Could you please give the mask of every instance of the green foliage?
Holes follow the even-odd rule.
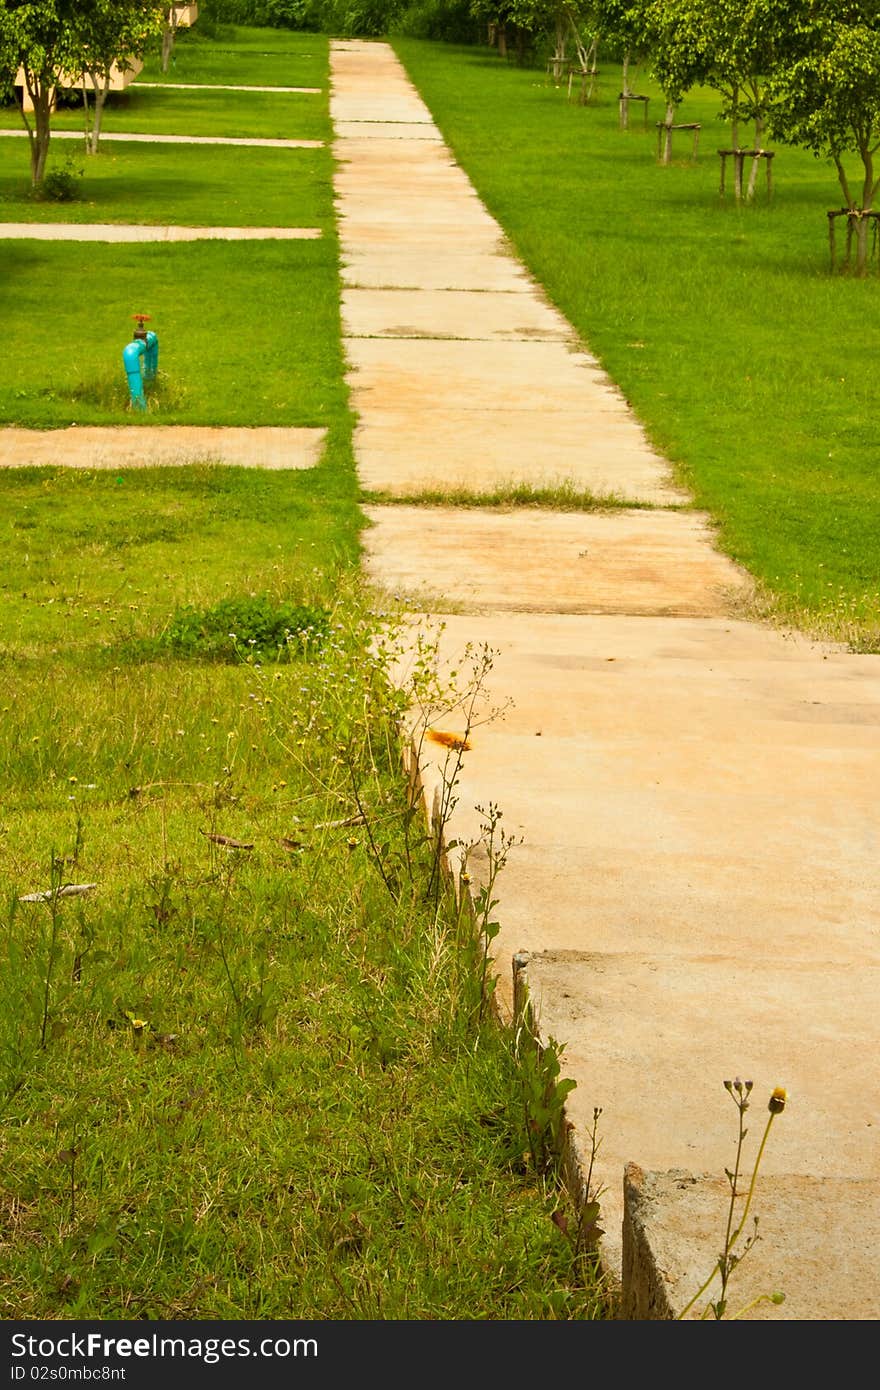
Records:
[[[206,13],[215,22],[315,32],[347,36],[379,36],[395,31],[451,41],[469,41],[475,38],[467,0],[415,0],[411,5],[405,0],[207,0]]]
[[[62,167],[49,169],[41,182],[33,191],[31,196],[38,201],[65,203],[75,201],[81,197],[81,182],[83,170],[75,167],[74,161],[69,158]]]
[[[229,662],[283,662],[316,650],[326,638],[329,630],[329,615],[325,609],[277,602],[263,595],[226,599],[204,610],[188,604],[176,610],[163,636],[163,644],[177,656]]]
[[[393,31],[418,38],[454,43],[476,43],[479,36],[479,26],[475,20],[469,0],[413,0],[402,11],[393,26]]]
[[[800,20],[792,60],[773,69],[770,76],[772,130],[779,137],[834,161],[847,207],[870,210],[880,185],[873,163],[880,141],[880,15],[875,4],[827,0],[815,5],[804,0],[792,6]],[[862,163],[861,188],[852,188],[845,161],[848,155],[855,155]]]
[[[552,1038],[540,1041],[532,1025],[524,1021],[518,1029],[516,1043],[524,1118],[531,1160],[538,1172],[546,1172],[554,1168],[559,1161],[562,1149],[566,1098],[577,1085],[572,1079],[563,1077],[561,1063],[565,1045]]]

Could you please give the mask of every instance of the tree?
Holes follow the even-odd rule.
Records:
[[[631,81],[633,66],[638,66],[644,56],[644,12],[647,0],[596,0],[594,7],[596,25],[602,36],[602,41],[613,55],[622,62],[622,74],[620,100],[620,122],[622,130],[627,128],[629,100],[635,96]]]
[[[513,0],[470,0],[470,13],[476,19],[486,23],[489,42],[497,46],[499,54],[503,57],[507,57],[507,42],[508,26],[514,23],[512,14]]]
[[[569,59],[570,45],[574,50],[579,65],[583,71],[594,66],[598,34],[595,28],[593,0],[511,0],[510,17],[519,28],[533,34],[547,35],[552,41],[554,46],[549,65],[557,84]]]
[[[706,81],[712,65],[713,47],[705,28],[701,8],[694,5],[693,0],[651,0],[640,14],[640,44],[648,55],[648,64],[664,95],[666,102],[666,137],[663,148],[662,163],[669,164],[671,160],[671,130],[676,108],[694,85]]]
[[[880,6],[870,0],[798,0],[790,6],[796,27],[795,53],[790,62],[777,65],[770,78],[769,124],[779,139],[810,149],[817,156],[832,159],[844,198],[849,242],[856,235],[856,274],[866,273],[869,229],[880,182],[875,160],[880,144]],[[861,164],[859,182],[854,181],[849,167],[857,161]]]
[[[75,72],[82,85],[86,122],[86,142],[89,153],[97,153],[104,106],[109,90],[114,67],[124,69],[133,67],[136,59],[140,59],[152,40],[162,33],[165,20],[165,8],[161,0],[91,0],[90,4],[80,10],[74,22],[71,40],[71,50],[76,65]],[[94,92],[94,120],[89,122],[89,82]]]
[[[32,184],[37,187],[43,180],[51,133],[51,118],[58,75],[71,67],[71,39],[77,11],[88,9],[89,0],[0,0],[0,44],[15,71],[22,70],[25,90],[32,109],[32,121],[22,101],[21,113],[29,139]]]
[[[742,122],[754,123],[752,164],[745,198],[754,198],[760,160],[764,156],[763,141],[769,100],[768,77],[790,54],[797,37],[791,14],[799,5],[810,6],[811,0],[738,0],[648,0],[642,7],[640,42],[648,53],[651,68],[667,98],[667,124],[671,121],[670,107],[674,107],[690,87],[703,82],[718,92],[723,102],[719,115],[731,122],[731,144],[735,153],[736,197],[742,197],[743,150],[740,133]]]
[[[713,56],[706,81],[721,94],[723,101],[721,116],[731,121],[732,149],[741,151],[740,124],[744,121],[753,123],[754,133],[752,166],[745,194],[747,200],[754,198],[769,102],[768,75],[786,61],[796,40],[793,11],[802,1],[796,0],[794,6],[787,0],[692,0],[701,16],[702,29]],[[737,196],[743,195],[738,176],[736,188]],[[809,6],[813,0],[803,0]]]

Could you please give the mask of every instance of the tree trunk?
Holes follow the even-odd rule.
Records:
[[[84,130],[85,144],[87,153],[93,153],[92,142],[91,110],[89,100],[88,87],[86,79],[87,73],[82,73],[82,83],[81,83],[83,102],[84,122]]]
[[[506,25],[502,23],[498,26],[497,35],[497,45],[500,56],[506,58],[507,56],[507,38]]]
[[[43,181],[50,142],[51,126],[51,113],[55,87],[46,87],[40,79],[27,74],[27,89],[33,106],[34,124],[33,131],[28,124],[30,143],[32,187],[38,187]]]
[[[855,218],[856,248],[856,275],[861,277],[867,273],[868,250],[868,241],[870,218],[863,214]]]
[[[753,158],[752,163],[746,197],[748,201],[752,201],[755,197],[759,166],[761,162],[760,155],[756,154]],[[755,140],[754,147],[756,151],[762,151],[763,122],[760,116],[755,119]]]
[[[89,153],[94,154],[98,153],[102,122],[106,99],[110,89],[110,75],[109,70],[102,76],[98,74],[92,74],[95,95],[94,118],[89,149]]]
[[[566,24],[562,17],[561,12],[557,12],[555,24],[554,49],[550,61],[550,67],[555,86],[560,84],[562,74],[567,58],[567,45],[568,33]]]
[[[166,23],[162,37],[161,60],[161,69],[163,74],[167,74],[175,38],[175,30],[172,24]]]
[[[629,125],[629,106],[628,99],[630,90],[629,85],[629,54],[627,53],[623,57],[619,121],[620,129],[627,130]]]
[[[738,86],[734,86],[732,93],[731,141],[734,152],[739,149],[739,128],[738,105]]]
[[[735,198],[738,202],[742,200],[743,192],[743,176],[744,156],[740,151],[737,145],[734,150],[733,158],[734,170],[734,188]]]
[[[671,102],[667,102],[665,121],[663,148],[661,163],[668,166],[671,162],[672,144],[672,125],[674,121],[676,106]]]

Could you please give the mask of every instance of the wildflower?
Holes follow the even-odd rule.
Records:
[[[784,1110],[787,1099],[787,1092],[785,1088],[781,1087],[775,1087],[772,1093],[768,1105],[768,1109],[772,1115],[780,1113]]]

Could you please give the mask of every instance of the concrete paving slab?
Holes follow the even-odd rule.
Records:
[[[880,1245],[880,1192],[876,1183],[791,1175],[760,1180],[757,1198],[760,1239],[735,1271],[729,1287],[731,1315],[758,1299],[748,1316],[753,1319],[822,1320],[876,1320],[880,1315],[880,1287],[876,1280],[876,1253]],[[726,1226],[730,1190],[725,1178],[678,1171],[646,1173],[634,1166],[627,1176],[628,1209],[625,1250],[627,1301],[622,1315],[629,1320],[677,1318],[701,1287],[706,1250],[718,1244]],[[717,1279],[686,1316],[699,1319],[707,1300],[719,1298]],[[766,1302],[766,1295],[779,1289],[786,1296],[782,1308]],[[821,1290],[821,1313],[817,1308],[817,1290]]]
[[[407,133],[395,128],[381,126],[375,133],[365,130],[362,122],[351,126],[351,134],[342,134],[348,123],[335,123],[334,156],[339,164],[336,177],[348,171],[350,166],[365,173],[371,167],[383,172],[392,159],[400,170],[415,171],[459,168],[437,130],[419,127]]]
[[[273,427],[255,428],[138,425],[115,427],[72,426],[57,430],[0,429],[0,468],[54,466],[93,469],[181,466],[206,463],[275,470],[306,469],[319,464],[327,431],[323,429]]]
[[[526,836],[499,884],[504,904],[502,953],[585,950],[580,923],[589,921],[589,950],[697,954],[705,948],[709,921],[712,951],[733,955],[750,923],[764,922],[762,952],[796,956],[817,950],[850,967],[877,958],[880,893],[875,867],[880,849],[880,662],[745,621],[506,615],[480,617],[443,616],[442,662],[461,668],[461,652],[488,641],[497,655],[479,715],[512,699],[503,716],[475,733],[462,770],[462,807],[485,799],[485,785],[503,787],[510,831]],[[432,787],[442,764],[426,748],[423,773]],[[474,838],[478,817],[459,827],[465,839]],[[553,913],[534,914],[535,903],[553,902]]]
[[[10,239],[118,242],[179,242],[201,240],[309,240],[322,238],[323,232],[317,228],[291,228],[154,226],[139,224],[66,224],[0,223],[0,239]]]
[[[628,613],[711,616],[727,612],[731,592],[741,591],[747,582],[732,563],[713,549],[705,517],[695,513],[620,511],[605,513],[569,513],[392,505],[364,509],[373,524],[364,534],[365,568],[372,583],[391,593],[404,593],[438,613],[458,608],[487,613],[515,612]]]
[[[189,91],[204,92],[213,90],[289,94],[319,94],[323,88],[315,86],[272,86],[229,84],[220,84],[166,83],[137,81],[136,85],[138,89],[153,89],[189,92]]]
[[[379,100],[370,90],[360,94],[355,90],[340,92],[335,85],[336,79],[334,74],[334,85],[331,91],[331,110],[334,121],[359,123],[380,121],[387,125],[411,125],[418,124],[433,125],[433,119],[422,101],[413,91],[385,92]]]
[[[543,1033],[565,1043],[563,1074],[578,1081],[566,1107],[580,1155],[587,1155],[594,1108],[602,1109],[597,1179],[603,1186],[603,1255],[611,1271],[623,1268],[624,1166],[720,1174],[732,1163],[736,1114],[722,1080],[740,1074],[768,1092],[784,1084],[792,1102],[776,1125],[763,1172],[874,1183],[880,1178],[880,1092],[876,1072],[876,1019],[880,990],[880,891],[875,868],[880,850],[880,662],[744,621],[502,615],[477,618],[451,615],[436,623],[442,667],[468,668],[462,654],[488,643],[494,658],[457,780],[458,803],[447,835],[466,844],[480,837],[480,806],[494,800],[515,843],[495,889],[501,931],[493,944],[502,1008],[511,1014],[513,955],[528,953],[527,979]],[[428,804],[450,765],[447,753],[425,742],[421,766]],[[790,1283],[798,1286],[801,1231],[780,1234],[778,1255]],[[835,1316],[833,1279],[809,1287],[813,1316]],[[716,1235],[683,1267],[708,1272],[717,1251]],[[877,1296],[873,1283],[851,1289],[848,1305],[859,1310]],[[828,1264],[841,1257],[849,1213],[843,1212]],[[485,877],[485,853],[477,849],[467,863],[477,884]],[[452,715],[442,727],[462,734]]]
[[[668,505],[686,503],[686,495],[670,482],[667,471],[636,431],[614,420],[598,423],[589,410],[564,414],[487,410],[483,412],[435,409],[422,414],[387,411],[365,413],[356,429],[355,442],[359,480],[366,489],[386,492],[399,498],[415,497],[427,490],[489,492],[516,483],[538,488],[568,484],[599,497],[615,496],[624,501]]]
[[[491,235],[483,237],[483,247],[475,250],[473,233],[469,238],[470,246],[450,246],[448,229],[422,228],[410,229],[405,244],[399,241],[389,246],[381,224],[366,229],[353,227],[350,219],[343,217],[341,226],[342,248],[342,281],[344,285],[363,288],[442,289],[532,293],[532,283],[525,268],[499,253],[496,238]]]
[[[823,959],[780,961],[762,955],[760,928],[754,937],[745,929],[741,954],[734,958],[682,959],[544,955],[530,960],[527,973],[545,1036],[566,1041],[562,1074],[578,1081],[567,1106],[567,1117],[585,1145],[596,1107],[600,1109],[601,1148],[593,1170],[601,1195],[604,1254],[611,1267],[622,1271],[624,1196],[622,1176],[629,1161],[652,1171],[674,1167],[721,1176],[736,1160],[737,1115],[722,1082],[738,1075],[755,1082],[756,1097],[749,1127],[752,1159],[772,1089],[783,1084],[791,1097],[761,1161],[763,1174],[878,1182],[877,1091],[874,1039],[880,968],[869,964],[859,971]],[[718,1253],[718,1229],[691,1267],[708,1273]],[[798,1272],[793,1254],[809,1231],[785,1241],[785,1270]],[[823,1317],[827,1279],[813,1289],[815,1316]],[[857,1304],[870,1290],[854,1288],[850,1299]]]
[[[570,324],[552,306],[536,297],[513,294],[447,290],[378,290],[346,288],[342,294],[343,333],[348,337],[433,338],[468,339],[476,341],[555,341],[568,344],[575,341]]]
[[[499,229],[475,195],[461,193],[456,197],[440,192],[430,193],[411,190],[406,193],[399,193],[394,199],[386,198],[379,200],[371,196],[353,195],[345,200],[345,233],[356,225],[360,227],[376,223],[385,228],[395,223],[400,230],[402,242],[406,245],[410,228],[414,225],[438,229],[450,228],[463,237],[469,237],[472,231],[484,230],[487,235],[498,237]]]
[[[379,204],[389,222],[398,216],[403,223],[412,218],[414,194],[429,207],[432,199],[464,202],[469,208],[476,205],[484,219],[488,217],[497,228],[497,222],[489,216],[463,172],[447,163],[410,159],[403,174],[401,164],[394,159],[393,151],[387,151],[381,163],[376,160],[362,163],[354,160],[339,167],[335,180],[336,194],[348,204],[370,208]]]
[[[641,433],[620,391],[613,385],[590,354],[569,344],[527,341],[486,344],[478,340],[455,342],[440,340],[408,343],[404,353],[395,342],[365,339],[348,342],[346,349],[349,367],[348,379],[355,395],[355,409],[365,414],[392,409],[397,412],[452,408],[462,410],[549,414],[582,414],[587,408],[600,426],[616,424],[623,433]]]
[[[439,144],[443,143],[439,130],[433,124],[404,123],[390,124],[380,120],[355,120],[338,117],[333,120],[337,136],[341,139],[367,142],[372,138],[377,138],[382,141],[398,140],[402,142],[411,141],[429,142]]]

